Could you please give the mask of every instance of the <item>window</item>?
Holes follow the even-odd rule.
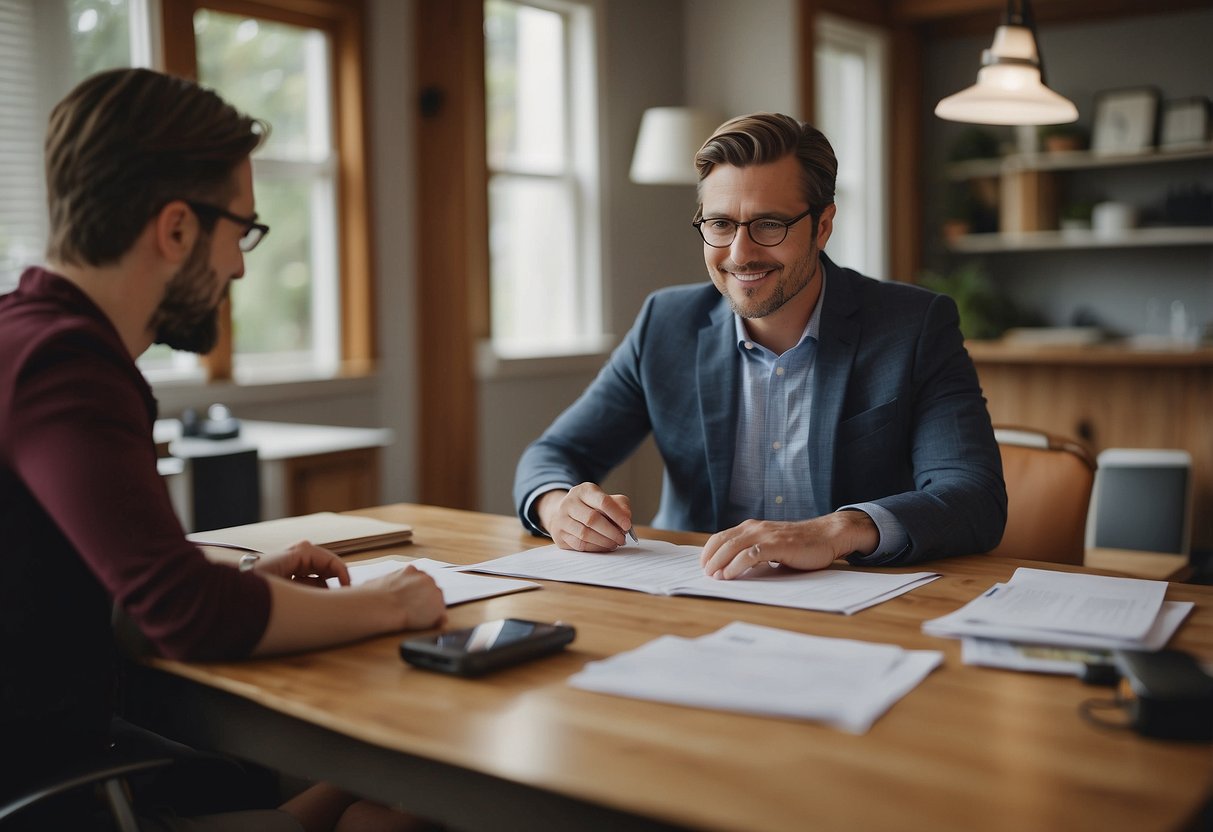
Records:
[[[888,275],[888,237],[886,215],[886,134],[885,113],[887,47],[884,35],[872,27],[821,14],[816,21],[815,86],[817,124],[835,149],[839,164],[836,191],[837,212],[834,231],[827,249],[834,262],[883,279]]]
[[[597,131],[592,11],[576,3],[488,0],[485,4],[486,125],[489,207],[489,256],[491,327],[493,346],[499,355],[516,356],[567,353],[597,346],[602,330],[597,199]]]
[[[157,345],[140,359],[140,366],[151,381],[236,377],[240,381],[332,377],[344,366],[365,367],[372,355],[368,217],[365,210],[365,163],[362,134],[360,5],[333,0],[203,0],[0,0],[0,148],[0,222],[0,291],[15,283],[22,267],[41,260],[46,237],[41,144],[48,111],[76,82],[101,69],[140,64],[195,77],[244,111],[271,123],[271,137],[252,158],[258,211],[274,231],[247,261],[245,279],[232,285],[230,341],[222,341],[206,362]],[[163,41],[167,65],[152,60]]]
[[[283,373],[331,375],[338,369],[340,353],[336,192],[336,164],[331,107],[330,40],[324,31],[201,9],[194,16],[198,80],[215,89],[237,108],[267,120],[272,128],[269,139],[253,154],[254,182],[258,212],[274,228],[254,255],[246,259],[247,277],[231,286],[235,377],[245,379]]]

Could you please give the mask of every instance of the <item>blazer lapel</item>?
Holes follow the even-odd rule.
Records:
[[[713,499],[713,528],[717,528],[726,511],[734,459],[737,422],[737,390],[740,383],[733,315],[723,297],[721,303],[712,310],[710,323],[699,331],[697,353],[697,379],[701,422],[703,431],[707,468]]]
[[[819,516],[834,509],[831,487],[833,481],[834,449],[841,411],[859,341],[859,325],[855,316],[860,306],[846,273],[821,254],[827,277],[827,284],[820,324],[809,435],[809,462],[815,503]]]

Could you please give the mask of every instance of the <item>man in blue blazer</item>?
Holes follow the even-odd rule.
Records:
[[[697,221],[712,284],[666,288],[648,297],[633,327],[593,383],[521,456],[513,493],[525,526],[572,550],[606,552],[623,545],[633,520],[626,495],[608,495],[596,484],[652,431],[667,469],[655,527],[712,532],[701,559],[706,573],[727,580],[766,560],[801,569],[822,569],[839,557],[865,565],[900,565],[942,556],[989,551],[1000,541],[1007,514],[999,452],[974,367],[964,348],[954,301],[911,285],[876,281],[834,264],[822,251],[832,231],[837,160],[822,133],[785,115],[760,113],[731,120],[720,127],[695,156],[700,179]]]

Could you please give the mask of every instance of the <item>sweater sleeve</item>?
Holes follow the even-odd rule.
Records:
[[[15,385],[9,416],[13,445],[8,449],[14,469],[105,589],[163,654],[176,658],[203,659],[236,658],[248,655],[262,637],[270,615],[270,590],[262,577],[209,562],[185,537],[157,468],[150,413],[132,364],[86,333],[70,333],[47,340],[27,355]]]

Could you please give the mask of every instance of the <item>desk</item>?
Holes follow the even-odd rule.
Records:
[[[381,501],[379,475],[380,448],[393,443],[393,431],[383,428],[363,428],[242,420],[240,436],[229,440],[213,440],[181,436],[181,423],[175,419],[161,419],[154,424],[154,440],[174,456],[184,459],[228,453],[253,448],[257,449],[260,472],[262,504],[261,518],[267,520],[322,511],[340,511],[374,505]],[[177,512],[186,515],[179,503]]]
[[[714,830],[1170,830],[1182,827],[1210,792],[1210,745],[1168,743],[1089,725],[1076,713],[1080,701],[1107,695],[1076,680],[963,666],[958,642],[924,636],[920,622],[952,611],[1019,567],[1048,565],[975,555],[933,563],[946,577],[851,617],[706,599],[658,597],[612,589],[545,582],[542,589],[451,608],[450,627],[506,616],[567,620],[578,627],[578,638],[564,653],[474,682],[411,669],[397,658],[398,635],[299,656],[236,663],[189,664],[156,659],[134,679],[152,726],[200,746],[216,748],[303,776],[321,778],[443,820],[456,829],[639,829],[663,824]],[[572,689],[564,681],[586,662],[639,646],[661,633],[700,636],[735,619],[830,637],[848,637],[945,651],[945,663],[859,738],[813,723],[745,716],[615,698]],[[415,544],[381,551],[470,563],[538,545],[513,518],[398,504],[358,512],[415,526]],[[1198,604],[1171,644],[1213,662],[1213,587],[1172,584],[1166,597]],[[641,535],[695,543],[705,536],[641,531]]]

